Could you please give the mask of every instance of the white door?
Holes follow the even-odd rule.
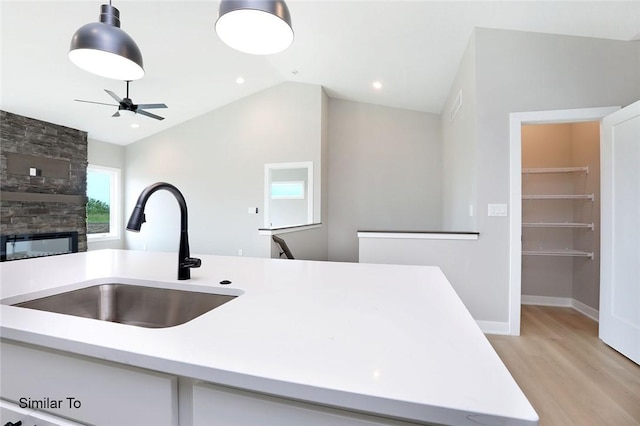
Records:
[[[599,336],[604,342],[640,365],[640,101],[639,101],[604,118],[601,127],[601,192],[602,196],[601,235],[601,264],[600,319]]]

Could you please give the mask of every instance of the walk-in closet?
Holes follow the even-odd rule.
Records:
[[[529,304],[571,306],[594,319],[598,317],[600,276],[599,265],[600,227],[600,122],[594,122],[522,125],[522,303]]]

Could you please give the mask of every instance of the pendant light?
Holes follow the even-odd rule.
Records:
[[[258,55],[274,54],[284,50],[290,46],[294,37],[289,10],[284,0],[222,0],[219,7],[219,16],[215,26],[215,30],[222,41],[231,47],[241,52]]]
[[[141,52],[134,40],[120,28],[119,10],[110,4],[101,4],[100,21],[87,24],[77,30],[72,39],[68,56],[71,61],[80,68],[103,77],[128,81],[140,79],[144,76],[143,61]]]

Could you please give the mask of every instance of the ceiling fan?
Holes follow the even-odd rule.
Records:
[[[109,90],[105,89],[105,92],[111,96],[114,100],[118,102],[118,105],[110,104],[99,102],[76,99],[74,101],[111,106],[117,106],[118,110],[111,117],[120,117],[120,111],[128,111],[159,120],[163,120],[165,118],[144,110],[147,109],[151,109],[168,108],[166,104],[162,103],[154,104],[134,104],[132,100],[129,97],[129,85],[130,81],[126,81],[126,96],[123,100],[113,92]]]

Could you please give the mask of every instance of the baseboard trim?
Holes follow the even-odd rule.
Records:
[[[572,298],[541,296],[521,295],[521,303],[525,305],[553,306],[560,307],[569,307],[592,319],[597,322],[599,321],[599,311],[587,305]],[[476,323],[484,334],[497,335],[511,335],[509,322],[488,321],[476,320]]]
[[[562,307],[570,307],[584,315],[598,322],[599,320],[599,311],[587,305],[572,298],[555,297],[522,295],[521,299],[521,303],[527,305],[553,306]]]
[[[562,307],[572,307],[571,298],[557,297],[540,296],[526,295],[522,295],[521,299],[521,303],[525,305],[553,306]]]
[[[574,299],[572,299],[572,303],[571,307],[586,316],[594,320],[594,321],[599,322],[599,311],[585,304]]]
[[[509,335],[510,331],[509,322],[488,321],[476,320],[476,322],[484,334],[501,335]]]

